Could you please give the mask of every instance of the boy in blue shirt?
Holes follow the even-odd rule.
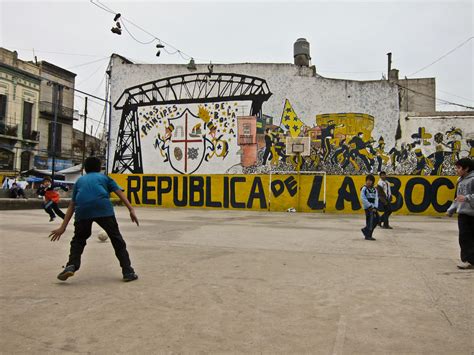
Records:
[[[372,237],[373,232],[376,227],[378,223],[379,217],[377,212],[378,204],[378,194],[376,189],[374,186],[375,181],[375,177],[371,174],[366,176],[366,184],[362,187],[361,192],[361,198],[366,217],[366,226],[363,228],[361,230],[366,240],[371,240],[373,241],[377,239]]]
[[[65,281],[80,269],[81,257],[87,241],[91,234],[92,223],[96,222],[107,234],[111,242],[121,266],[124,281],[132,281],[138,278],[131,264],[125,243],[120,232],[109,197],[110,192],[114,192],[129,209],[131,221],[139,225],[135,212],[122,190],[113,179],[101,173],[101,161],[95,157],[88,157],[84,164],[86,174],[78,179],[74,187],[72,198],[61,226],[50,233],[51,241],[57,241],[65,231],[70,220],[75,212],[74,235],[70,244],[70,251],[69,260],[64,269],[57,277],[60,281]]]

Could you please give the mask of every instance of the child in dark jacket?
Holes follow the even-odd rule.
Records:
[[[58,204],[60,200],[60,196],[56,189],[61,189],[68,192],[68,188],[58,184],[52,182],[52,179],[49,177],[45,177],[42,184],[38,190],[37,194],[44,197],[44,201],[43,206],[44,210],[49,214],[50,218],[50,222],[54,221],[56,214],[62,219],[64,219],[65,215],[59,208]]]
[[[362,187],[361,192],[361,198],[366,217],[366,226],[363,228],[361,230],[366,240],[377,240],[372,236],[373,232],[377,225],[379,221],[379,217],[377,212],[378,204],[378,194],[376,188],[374,187],[375,179],[373,175],[369,174],[366,178],[366,184]]]

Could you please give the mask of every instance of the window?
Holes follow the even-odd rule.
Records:
[[[60,88],[58,88],[58,105],[60,111],[63,105],[63,91],[62,87]]]
[[[27,102],[25,101],[23,106],[23,138],[28,139],[30,139],[32,128],[33,103]]]
[[[247,136],[251,135],[251,125],[249,124],[243,124],[243,135]]]
[[[21,154],[21,164],[20,171],[25,171],[30,169],[30,156],[31,156],[30,152],[26,151],[23,151]]]
[[[62,132],[62,125],[60,124],[56,124],[56,143],[55,141],[56,155],[57,155],[61,153]],[[48,151],[52,154],[54,149],[53,148],[54,126],[54,122],[50,122],[52,123],[49,123],[48,142]]]
[[[12,151],[2,148],[0,148],[0,169],[5,170],[13,170],[14,154]]]
[[[0,94],[0,121],[5,122],[6,120],[7,99],[7,96],[5,95]]]

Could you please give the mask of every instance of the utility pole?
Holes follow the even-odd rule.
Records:
[[[85,156],[86,150],[86,131],[87,125],[86,127],[87,117],[87,110],[88,98],[86,95],[85,99],[84,118],[83,135],[82,154],[82,164],[81,175],[83,175],[84,171]]]
[[[53,82],[52,84],[53,88],[53,99],[54,109],[53,132],[53,137],[52,142],[53,148],[52,152],[53,156],[52,161],[52,180],[54,184],[55,164],[56,160],[57,128],[57,119],[59,107],[59,96],[60,92],[63,88],[62,85]]]

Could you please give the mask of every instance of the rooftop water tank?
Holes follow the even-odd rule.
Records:
[[[309,67],[311,57],[310,56],[310,45],[308,41],[304,38],[298,38],[294,44],[294,64],[296,65]]]

